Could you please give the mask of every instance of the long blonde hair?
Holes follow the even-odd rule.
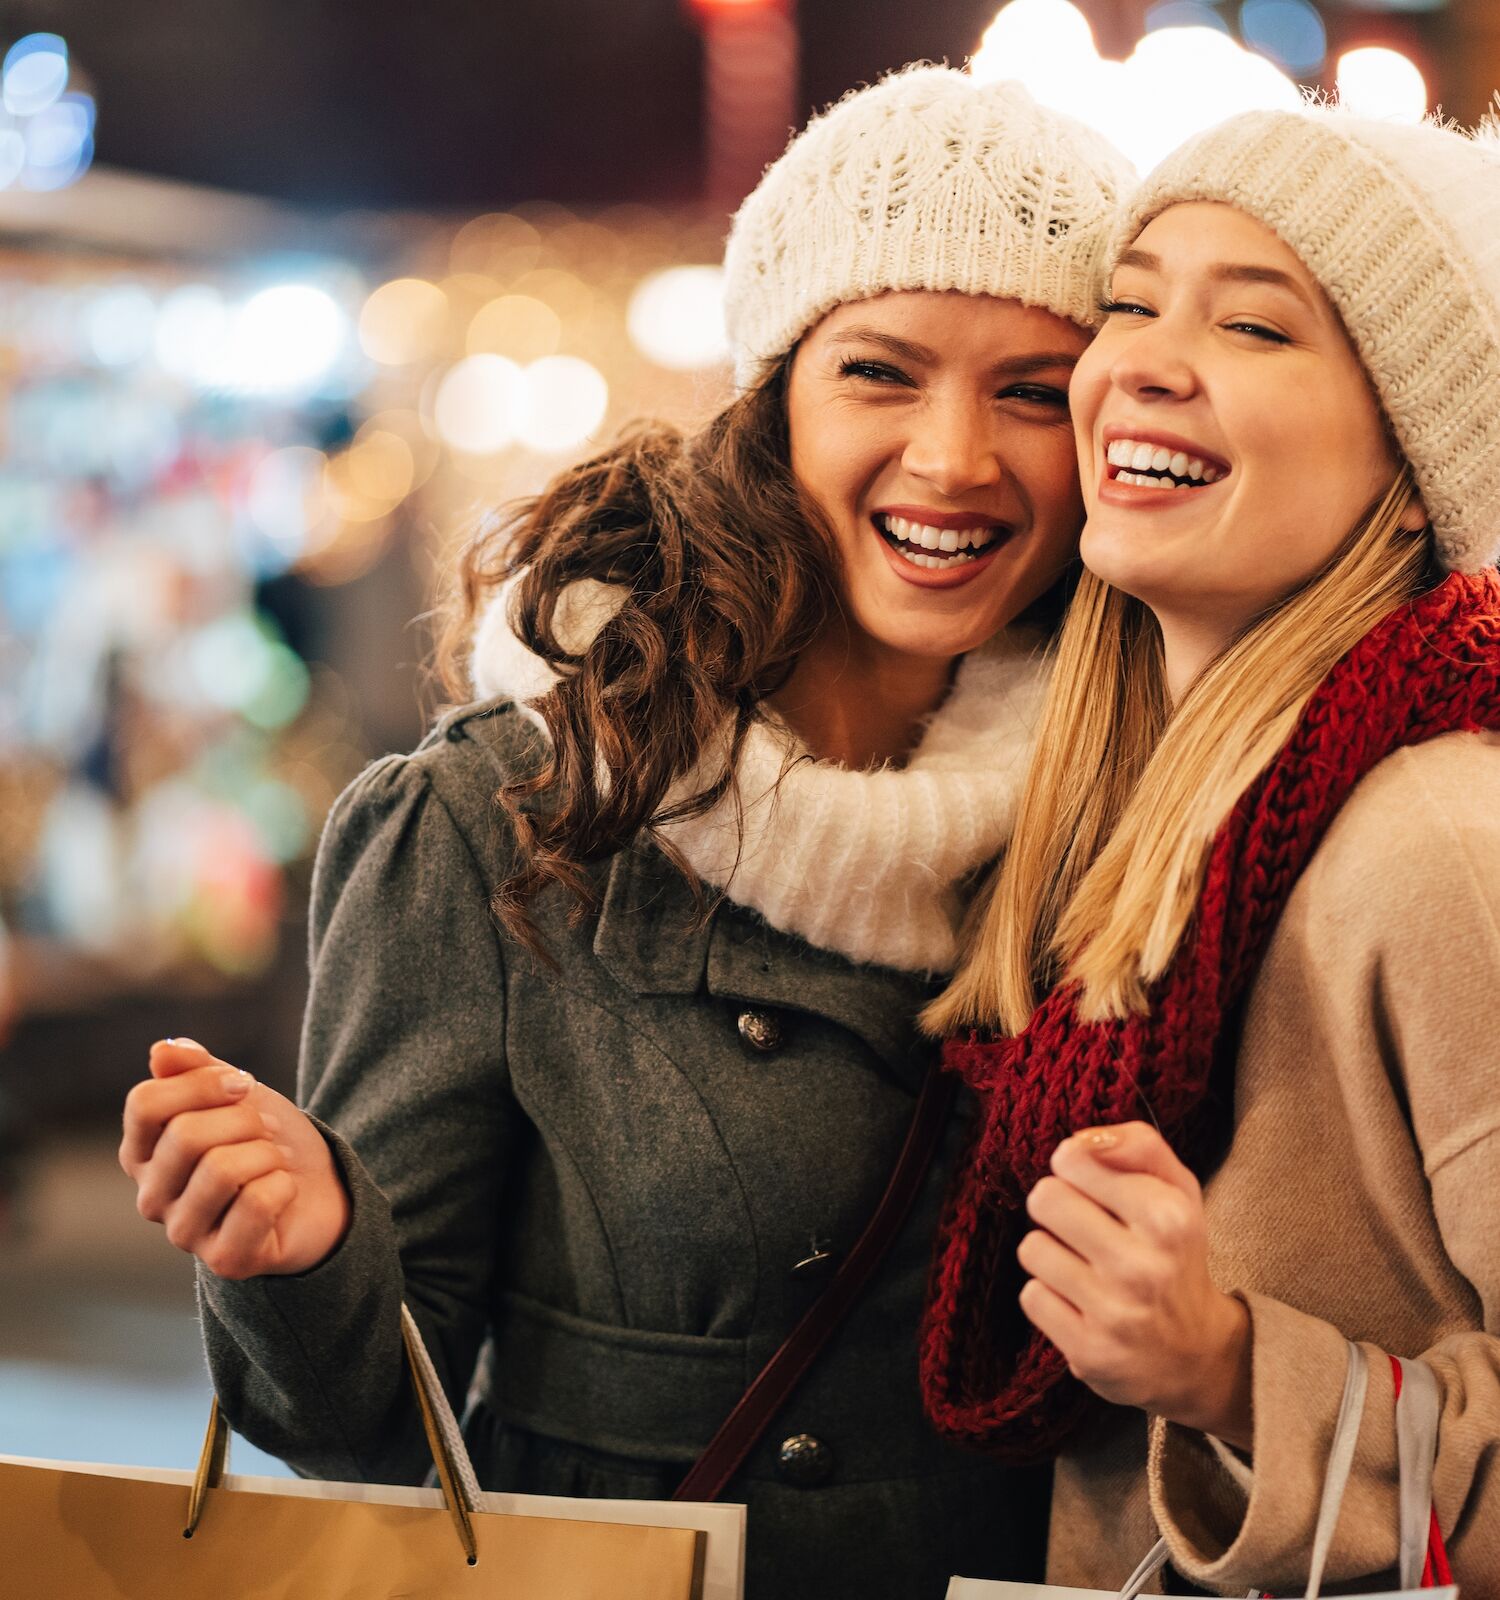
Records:
[[[923,1013],[923,1026],[938,1035],[978,1026],[1014,1034],[1024,1028],[1042,992],[1064,977],[1081,982],[1080,1015],[1092,1021],[1146,1010],[1148,986],[1167,970],[1194,910],[1214,837],[1239,799],[1287,741],[1309,696],[1337,661],[1385,616],[1426,587],[1433,577],[1430,535],[1402,526],[1417,493],[1409,466],[1404,468],[1323,569],[1293,595],[1256,620],[1194,682],[1175,708],[1169,704],[1159,628],[1145,605],[1085,572],[1058,640],[1055,667],[1009,851],[972,915],[965,955],[951,984]]]

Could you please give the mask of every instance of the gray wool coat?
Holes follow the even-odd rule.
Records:
[[[561,970],[550,974],[495,927],[486,899],[514,858],[508,823],[492,798],[500,782],[534,768],[542,740],[515,708],[494,701],[448,715],[413,755],[378,760],[339,799],[326,825],[315,874],[300,1098],[327,1131],[353,1200],[351,1229],[336,1253],[306,1275],[231,1283],[199,1271],[201,1311],[213,1381],[235,1428],[306,1475],[342,1480],[421,1482],[430,1462],[401,1359],[399,1303],[409,1302],[455,1407],[471,1396],[465,1431],[484,1488],[566,1495],[665,1498],[820,1289],[875,1207],[904,1137],[928,1058],[911,1025],[925,992],[919,980],[817,949],[727,902],[702,924],[684,881],[643,841],[600,867],[601,910],[578,925],[550,892],[536,903],[537,922]],[[724,1495],[749,1504],[747,1600],[941,1599],[951,1573],[1034,1579],[1042,1571],[1048,1488],[1045,1473],[1010,1471],[937,1440],[921,1415],[915,1346],[931,1235],[962,1127],[956,1116],[943,1154],[878,1276]]]

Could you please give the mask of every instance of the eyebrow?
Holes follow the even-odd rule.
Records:
[[[1212,279],[1224,282],[1268,285],[1285,289],[1311,309],[1316,309],[1302,285],[1291,274],[1276,268],[1253,264],[1219,263],[1208,268],[1208,274]],[[1116,263],[1117,266],[1132,266],[1146,271],[1159,272],[1163,269],[1160,258],[1153,253],[1135,248],[1123,251]]]
[[[902,359],[918,364],[931,365],[940,362],[939,354],[925,345],[868,327],[854,326],[830,335],[829,345],[873,344]],[[989,369],[993,374],[1020,377],[1061,367],[1072,368],[1078,360],[1078,352],[1068,350],[1031,352],[998,360]]]

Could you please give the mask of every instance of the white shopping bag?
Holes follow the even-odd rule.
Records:
[[[1399,1579],[1407,1588],[1355,1596],[1350,1600],[1459,1600],[1457,1586],[1420,1588],[1431,1520],[1431,1486],[1438,1430],[1439,1394],[1432,1370],[1419,1361],[1402,1361],[1397,1413],[1398,1453],[1400,1464],[1400,1538]],[[1309,1564],[1309,1580],[1304,1596],[1284,1600],[1318,1600],[1325,1562],[1334,1536],[1358,1436],[1368,1382],[1368,1371],[1362,1351],[1350,1342],[1345,1390],[1336,1424]],[[952,1578],[946,1600],[1134,1600],[1167,1562],[1166,1541],[1159,1541],[1117,1592],[1025,1583]],[[1258,1587],[1249,1591],[1251,1598],[1263,1593]]]

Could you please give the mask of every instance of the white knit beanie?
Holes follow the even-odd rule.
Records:
[[[1438,558],[1449,571],[1475,572],[1500,557],[1500,134],[1492,127],[1471,135],[1432,120],[1418,125],[1363,119],[1333,107],[1243,113],[1186,142],[1147,176],[1125,214],[1116,249],[1127,247],[1153,217],[1174,203],[1209,200],[1231,203],[1271,228],[1304,264],[1340,314],[1414,474],[1433,527]]]
[[[1119,203],[1133,182],[1130,166],[1105,138],[1074,119],[1042,107],[1016,82],[978,82],[961,70],[919,65],[852,93],[810,123],[766,173],[735,218],[726,249],[726,318],[738,384],[746,388],[834,306],[896,290],[952,290],[1018,300],[1087,326],[1097,323],[1101,274]]]

